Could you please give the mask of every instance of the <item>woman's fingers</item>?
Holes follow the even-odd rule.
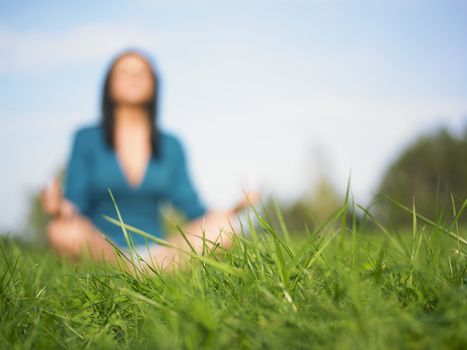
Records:
[[[247,200],[247,205],[251,204],[252,205],[256,205],[259,201],[261,197],[261,193],[258,191],[251,191],[245,193],[245,196]]]
[[[61,194],[60,184],[59,180],[56,178],[49,183],[46,187],[42,189],[40,194],[41,202],[43,208],[45,212],[52,215],[56,213],[60,210]]]
[[[254,205],[258,203],[261,197],[261,195],[259,191],[244,191],[244,196],[233,208],[233,213],[237,213],[241,211],[249,205]]]
[[[47,187],[41,190],[41,202],[43,209],[46,213],[51,214],[57,211],[58,207],[57,203],[54,199],[52,195],[49,187]]]
[[[52,196],[53,196],[58,199],[62,198],[61,197],[61,188],[59,179],[56,177],[55,177],[50,185],[51,189]]]

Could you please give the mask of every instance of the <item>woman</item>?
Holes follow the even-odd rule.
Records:
[[[99,124],[80,128],[75,134],[65,179],[65,193],[61,191],[59,182],[56,178],[42,193],[42,203],[45,211],[53,217],[47,228],[49,241],[58,254],[75,260],[88,253],[94,259],[117,263],[115,248],[99,233],[102,232],[114,244],[123,249],[128,247],[122,228],[106,220],[103,215],[118,218],[115,207],[108,189],[112,192],[125,223],[158,237],[163,237],[161,224],[158,216],[160,204],[166,199],[182,211],[190,221],[183,229],[192,246],[200,252],[203,244],[202,234],[209,242],[218,239],[225,248],[230,246],[232,238],[228,231],[238,212],[248,204],[257,201],[257,194],[250,196],[228,211],[207,210],[194,189],[188,171],[184,148],[176,136],[157,129],[157,112],[159,87],[157,76],[148,59],[138,52],[131,49],[119,55],[112,64],[105,79],[102,104],[102,118]],[[168,241],[171,247],[154,244],[147,246],[145,238],[127,231],[138,248],[139,256],[148,261],[151,256],[154,262],[163,267],[178,265],[184,255],[180,252],[188,248],[187,241],[179,234]]]

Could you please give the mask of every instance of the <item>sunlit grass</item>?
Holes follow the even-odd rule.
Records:
[[[347,196],[346,203],[323,224],[299,239],[287,230],[287,225],[278,208],[270,213],[250,212],[260,225],[254,226],[251,219],[243,225],[249,228],[249,235],[237,234],[232,250],[225,250],[218,246],[204,250],[201,256],[188,251],[190,262],[185,270],[167,274],[135,274],[107,265],[86,261],[79,265],[60,260],[47,250],[40,250],[22,246],[10,240],[2,240],[0,248],[0,348],[86,348],[90,349],[181,348],[195,349],[204,348],[353,348],[369,349],[394,348],[467,348],[467,258],[466,231],[456,224],[466,205],[453,210],[452,220],[447,223],[432,221],[417,213],[415,205],[411,208],[401,207],[413,220],[412,228],[406,232],[399,232],[375,220],[366,210],[353,204]],[[355,215],[358,210],[374,225],[372,230],[356,224]],[[268,215],[274,216],[280,224],[275,228]],[[139,231],[126,225],[126,230]],[[116,224],[125,225],[117,219]]]

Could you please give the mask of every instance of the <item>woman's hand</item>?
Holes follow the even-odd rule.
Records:
[[[65,199],[63,197],[60,185],[60,182],[58,178],[54,178],[52,182],[43,189],[41,191],[40,195],[42,207],[44,211],[48,214],[52,216],[57,216],[70,217],[74,215],[76,211],[72,203]]]
[[[60,186],[59,178],[54,178],[46,187],[42,189],[40,195],[42,207],[45,212],[50,215],[55,215],[59,214],[62,197]]]
[[[260,192],[256,191],[244,191],[244,196],[231,210],[233,214],[237,214],[243,210],[245,208],[250,205],[254,205],[258,203],[261,197],[261,196]]]

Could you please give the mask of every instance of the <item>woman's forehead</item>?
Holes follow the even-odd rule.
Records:
[[[151,67],[149,63],[145,58],[140,55],[136,53],[128,53],[118,58],[114,65],[114,69],[135,68],[143,68],[151,69]]]

